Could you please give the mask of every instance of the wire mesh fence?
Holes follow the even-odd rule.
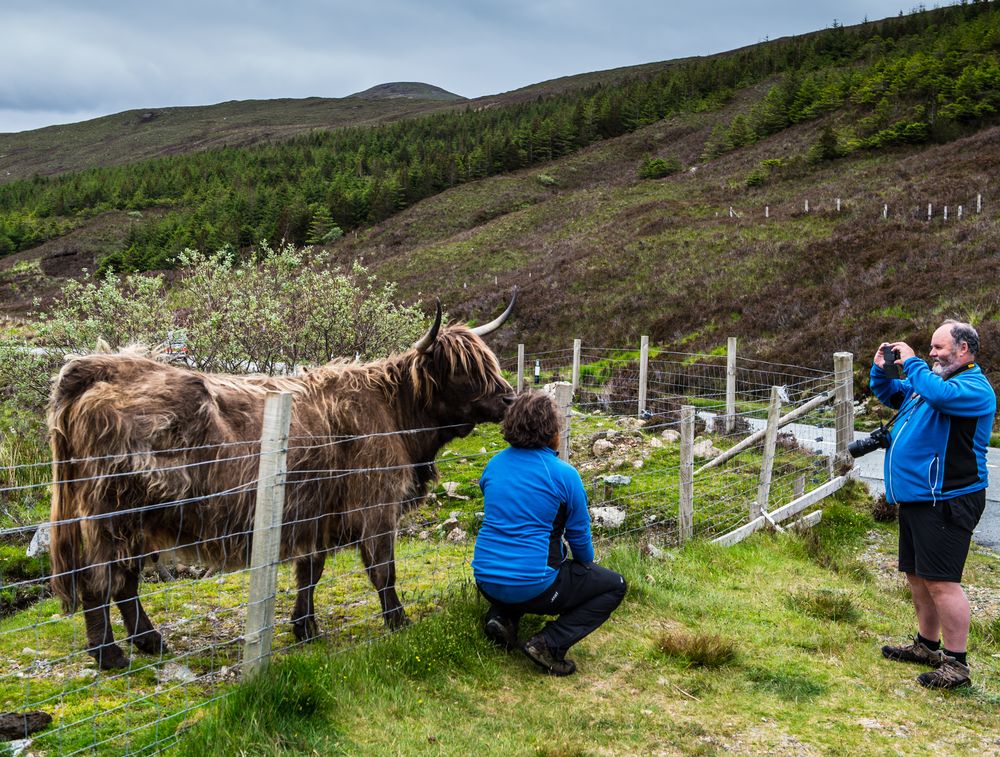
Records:
[[[22,551],[30,535],[51,534],[53,550],[72,536],[77,562],[61,573],[84,611],[69,614],[51,594],[51,575],[3,575],[0,595],[8,599],[0,623],[0,710],[19,713],[42,711],[54,718],[48,729],[32,736],[32,753],[154,753],[168,749],[202,708],[224,696],[261,656],[287,652],[320,637],[337,650],[376,637],[434,610],[448,593],[471,579],[470,563],[482,507],[476,476],[503,444],[495,429],[479,430],[436,456],[438,477],[427,498],[413,482],[430,481],[434,473],[424,461],[389,464],[371,446],[446,431],[440,426],[357,436],[289,435],[278,445],[287,462],[268,473],[268,430],[258,439],[67,460],[53,469],[49,460],[30,464],[32,479],[0,488],[0,499],[33,490],[98,491],[114,506],[103,511],[81,511],[50,524],[6,528],[0,540]],[[578,347],[501,360],[513,383],[521,366],[525,385],[576,382],[568,415],[568,455],[587,485],[597,546],[627,539],[653,554],[693,538],[718,538],[834,480],[835,407],[815,397],[834,397],[837,381],[829,372],[717,355]],[[281,490],[280,527],[255,524],[263,490]],[[785,427],[767,432],[769,410],[779,401],[786,414],[812,400],[816,406]],[[276,557],[255,560],[255,528],[271,532]],[[274,587],[261,594],[253,585],[264,571],[274,572]],[[761,438],[719,464],[711,463],[754,434]],[[166,481],[200,482],[174,497]],[[138,492],[164,491],[156,501],[144,501]],[[39,480],[38,469],[53,470],[52,477]]]

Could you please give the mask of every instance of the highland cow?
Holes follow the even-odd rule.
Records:
[[[104,670],[127,666],[128,658],[113,638],[109,612],[112,599],[123,616],[129,641],[141,652],[158,653],[166,648],[139,601],[138,588],[143,557],[171,548],[195,562],[223,568],[248,566],[264,399],[268,391],[291,392],[293,399],[281,544],[282,557],[293,561],[298,591],[291,618],[295,637],[302,642],[318,635],[312,596],[330,550],[356,544],[380,602],[384,621],[391,629],[408,622],[395,588],[394,539],[400,514],[421,501],[437,474],[434,458],[445,443],[471,432],[478,422],[499,422],[514,395],[494,355],[480,337],[498,328],[512,312],[515,297],[499,319],[474,329],[459,324],[442,327],[440,303],[434,324],[410,350],[368,364],[334,361],[297,377],[237,376],[202,373],[157,361],[135,351],[71,357],[54,380],[48,415],[53,455],[52,538],[52,585],[68,613],[83,605],[88,651]]]

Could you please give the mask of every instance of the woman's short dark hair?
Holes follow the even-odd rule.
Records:
[[[540,391],[526,390],[519,395],[507,410],[501,425],[504,439],[513,447],[533,449],[548,447],[558,435],[560,428],[559,409],[551,396]]]

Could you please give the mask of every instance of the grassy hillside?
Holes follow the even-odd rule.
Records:
[[[435,97],[428,100],[354,97],[344,98],[317,98],[227,102],[208,106],[180,107],[153,107],[128,111],[75,124],[63,125],[10,134],[0,134],[0,184],[39,175],[53,175],[101,166],[121,165],[168,155],[278,141],[316,129],[333,129],[348,126],[379,123],[452,105]]]
[[[994,127],[943,145],[857,155],[812,166],[803,158],[822,130],[823,123],[807,123],[702,165],[696,159],[714,120],[702,114],[670,120],[533,171],[484,181],[436,196],[335,248],[344,261],[357,257],[401,283],[404,295],[439,295],[453,312],[483,318],[514,283],[524,288],[516,321],[503,348],[522,340],[532,349],[567,347],[575,336],[595,345],[634,345],[644,333],[657,342],[708,352],[735,335],[749,352],[788,363],[829,367],[832,351],[845,348],[865,359],[883,337],[899,335],[924,348],[937,321],[946,317],[970,318],[981,325],[987,366],[994,362],[1000,340],[1000,300],[987,272],[996,269],[1000,244],[996,178],[1000,162],[1000,129]],[[647,154],[673,154],[696,169],[658,180],[639,180],[636,173]],[[746,179],[768,161],[782,161],[759,186],[746,187]],[[984,196],[983,213],[975,214],[976,194]],[[927,203],[934,204],[934,219],[926,222]],[[753,99],[731,104],[734,113]],[[941,216],[946,203],[951,215],[946,224]]]
[[[987,368],[998,352],[1000,303],[986,272],[996,268],[998,243],[996,180],[1000,149],[996,114],[1000,105],[1000,13],[989,3],[975,3],[757,45],[722,55],[559,80],[509,94],[510,101],[472,102],[461,111],[243,150],[212,151],[0,187],[0,200],[19,253],[0,258],[0,297],[7,312],[24,313],[34,296],[46,297],[62,278],[97,266],[140,267],[166,260],[179,245],[247,247],[260,238],[321,242],[345,265],[358,259],[399,283],[405,298],[440,296],[453,315],[477,319],[492,311],[515,283],[524,289],[517,318],[497,345],[503,350],[522,340],[532,348],[566,347],[574,336],[593,344],[624,346],[647,334],[659,342],[707,353],[737,335],[743,350],[782,362],[829,367],[831,351],[848,348],[863,361],[882,338],[895,335],[925,346],[935,322],[945,317],[969,318],[982,326]]]
[[[870,518],[846,503],[849,493],[827,509],[815,535],[756,536],[732,549],[696,543],[658,561],[621,546],[602,557],[629,581],[629,596],[607,624],[571,650],[579,671],[565,680],[543,676],[521,654],[508,655],[490,646],[478,629],[486,606],[470,591],[451,600],[443,614],[426,618],[406,632],[332,656],[325,648],[283,660],[261,679],[241,687],[216,710],[190,719],[177,753],[242,752],[253,754],[465,754],[479,752],[546,755],[652,754],[673,755],[746,754],[994,754],[997,749],[997,670],[1000,629],[994,611],[978,609],[972,640],[975,686],[955,693],[922,690],[913,679],[925,669],[882,660],[878,647],[912,633],[912,611],[890,557],[893,527],[875,527]],[[996,596],[1000,564],[990,555],[973,555],[967,579],[981,597]],[[541,620],[528,616],[521,631],[529,634]]]

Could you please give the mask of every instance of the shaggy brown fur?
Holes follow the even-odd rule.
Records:
[[[83,602],[90,652],[104,668],[119,667],[129,662],[111,634],[109,607],[112,598],[120,608],[131,640],[141,651],[160,652],[163,643],[140,605],[136,589],[143,555],[172,548],[194,553],[189,559],[221,567],[246,566],[253,523],[263,403],[268,390],[292,392],[293,405],[282,535],[282,557],[295,560],[298,593],[292,617],[295,634],[301,641],[317,635],[312,596],[329,549],[357,544],[390,628],[407,622],[396,592],[393,547],[396,525],[401,512],[423,498],[436,472],[433,460],[444,443],[469,433],[477,422],[498,422],[514,395],[490,349],[467,327],[456,325],[442,328],[430,346],[367,364],[334,362],[295,378],[234,376],[206,374],[158,362],[134,350],[113,354],[93,354],[69,359],[54,382],[48,415],[53,455],[52,540],[53,588],[69,612]]]

